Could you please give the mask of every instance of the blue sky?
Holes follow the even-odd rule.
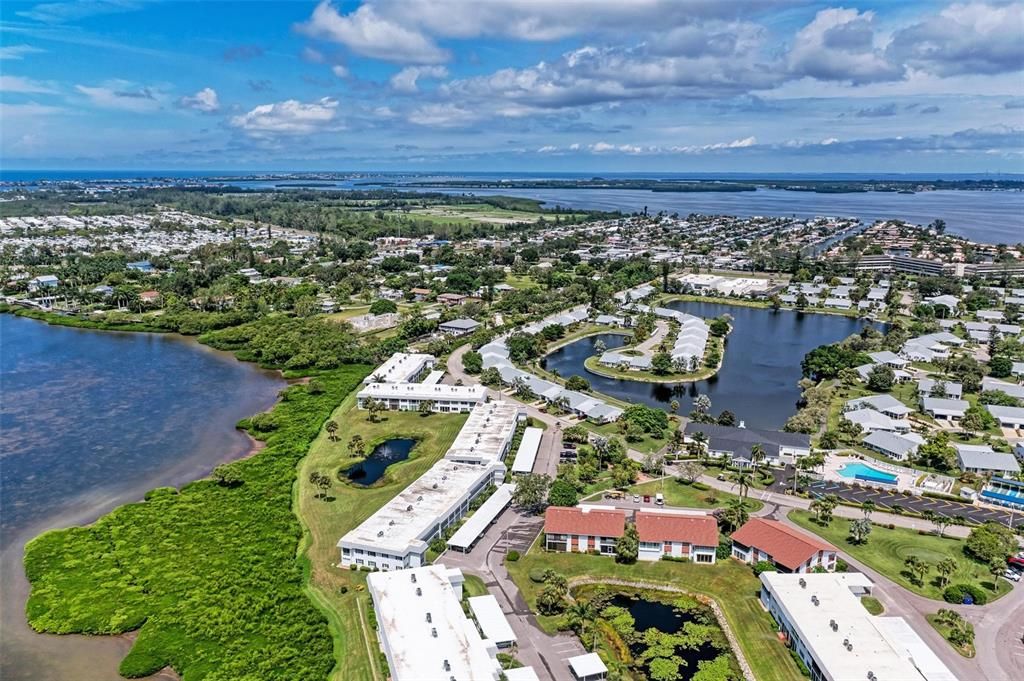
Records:
[[[6,0],[0,6],[0,154],[6,168],[652,171],[925,172],[1024,172],[1024,2],[801,2],[782,0],[364,0],[325,2],[232,2],[113,0],[26,2]]]

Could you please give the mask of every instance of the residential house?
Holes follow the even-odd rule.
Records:
[[[410,291],[414,302],[424,302],[432,295],[432,291],[430,289],[422,288],[412,288]]]
[[[994,475],[1006,477],[1011,477],[1020,472],[1021,468],[1013,454],[1001,452],[995,452],[989,445],[970,445],[957,443],[953,445],[957,452],[958,465],[964,471],[984,475]]]
[[[590,505],[582,505],[575,507],[548,507],[545,512],[545,548],[550,551],[573,552],[584,552],[593,551],[603,555],[614,555],[616,542],[623,535],[625,528],[626,514],[624,510]]]
[[[466,318],[460,318],[441,323],[438,328],[441,333],[452,336],[462,336],[470,334],[476,331],[481,326],[480,322]]]
[[[949,423],[957,423],[962,419],[970,405],[967,401],[958,399],[953,399],[930,397],[923,397],[921,401],[922,403],[922,411],[926,414],[937,420],[945,421]]]
[[[851,399],[847,401],[844,406],[844,411],[850,411],[867,408],[877,411],[893,419],[903,419],[914,411],[891,395],[884,394]]]
[[[992,416],[996,418],[1002,428],[1019,429],[1024,428],[1024,408],[995,405],[987,405],[987,409]]]
[[[926,378],[918,380],[918,395],[922,397],[927,396],[944,397],[954,399],[962,399],[963,387],[961,383],[948,381],[938,381],[934,379]],[[941,387],[942,395],[932,394],[936,392],[936,386]]]
[[[716,551],[718,544],[718,529],[716,519],[711,515],[689,511],[667,510],[649,511],[641,510],[636,513],[636,525],[639,536],[639,548],[638,559],[643,560],[658,560],[663,557],[686,558],[696,563],[714,564],[716,557]]]
[[[901,434],[880,429],[872,431],[862,442],[863,446],[897,461],[906,461],[916,453],[917,449],[923,442],[923,438],[914,433],[905,433]]]
[[[837,558],[837,548],[813,535],[792,528],[779,521],[762,518],[752,518],[732,534],[732,557],[749,564],[755,564],[762,561],[773,563],[780,572],[807,573],[820,566],[829,571],[834,571]]]

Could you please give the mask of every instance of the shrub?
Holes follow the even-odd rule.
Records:
[[[711,489],[708,484],[697,481],[689,483],[692,488],[701,491],[708,491]]]
[[[777,570],[776,566],[772,563],[768,561],[759,561],[753,565],[753,569],[755,576],[759,576],[762,572],[776,572]]]
[[[947,602],[955,604],[959,604],[964,602],[964,596],[970,595],[975,605],[983,605],[987,602],[988,597],[984,590],[977,586],[972,584],[955,584],[946,588],[943,594],[943,599]]]
[[[545,575],[545,570],[540,568],[531,568],[528,574],[530,580],[535,583],[543,583]]]
[[[506,556],[506,562],[515,562],[519,560],[520,556],[519,552],[515,550],[509,550]]]
[[[848,572],[849,568],[848,564],[844,559],[838,558],[836,562],[835,568],[835,572],[842,572],[840,573]]]

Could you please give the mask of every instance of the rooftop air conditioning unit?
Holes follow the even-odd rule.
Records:
[[[830,626],[833,631],[838,631],[838,625],[837,623],[834,619],[830,621]]]
[[[437,629],[432,627],[431,630],[432,637],[437,638],[438,634],[437,633]]]
[[[811,599],[812,603],[817,607],[820,603],[818,597],[814,594]]]
[[[382,537],[384,535],[384,531],[383,530],[379,530],[377,534],[378,537]]]
[[[408,504],[406,509],[407,511],[411,511],[413,510],[413,506],[410,504]]]
[[[804,578],[800,578],[799,580],[799,584],[801,587],[802,588],[806,588],[806,581]]]
[[[428,623],[432,623],[432,617],[430,612],[427,612],[426,615],[426,622]]]
[[[415,573],[411,573],[410,575],[412,584],[417,582],[417,577]],[[429,618],[429,613],[428,616]]]
[[[422,596],[422,589],[419,587],[417,587],[415,591],[416,595],[418,596]]]
[[[444,659],[443,663],[443,667],[444,671],[449,671],[451,670],[451,666],[448,660],[449,659]]]

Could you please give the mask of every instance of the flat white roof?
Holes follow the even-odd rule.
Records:
[[[504,673],[507,681],[541,681],[532,667],[527,666],[511,669],[506,669]]]
[[[596,652],[582,655],[570,658],[567,661],[574,674],[579,678],[595,675],[607,673],[607,668]]]
[[[441,384],[429,385],[421,383],[369,383],[357,395],[363,398],[370,397],[376,399],[398,399],[464,401],[472,401],[483,402],[486,392],[486,387],[482,385],[458,386]]]
[[[534,427],[527,427],[524,432],[511,469],[512,473],[530,473],[534,465],[541,441],[543,433],[543,429]]]
[[[393,355],[363,380],[364,385],[375,382],[392,383],[403,383],[408,382],[420,372],[425,364],[435,362],[436,358],[432,355],[423,353],[399,353]]]
[[[444,375],[444,371],[435,370],[430,372],[426,378],[422,382],[423,385],[434,385],[440,383],[440,382]]]
[[[484,466],[456,462],[442,459],[358,526],[344,535],[338,542],[339,547],[346,544],[363,546],[381,552],[404,556],[412,546],[419,542],[464,498],[471,489],[485,478],[493,476],[496,470],[505,470],[501,463]]]
[[[492,594],[468,598],[469,605],[483,634],[484,638],[499,644],[515,643],[517,638],[500,607],[496,599]]]
[[[525,414],[525,409],[516,403],[499,401],[475,405],[444,458],[485,463],[501,460],[505,447],[511,442],[520,414]],[[482,396],[486,389],[483,385],[478,385],[481,391]]]
[[[880,681],[945,681],[954,677],[936,657],[937,666],[930,659],[923,670],[912,652],[928,646],[912,631],[903,632],[898,636],[890,636],[898,625],[878,624],[890,618],[871,615],[861,605],[853,589],[862,590],[872,584],[866,576],[858,573],[790,574],[764,572],[760,578],[804,645],[816,660],[826,678],[835,681],[851,679],[866,679],[870,671]],[[908,635],[918,638],[914,642]]]
[[[380,633],[390,654],[389,659],[393,681],[408,681],[428,678],[490,680],[499,679],[500,667],[473,624],[464,614],[454,583],[461,585],[463,578],[459,569],[448,570],[443,564],[397,571],[372,573],[366,578],[374,602]]]
[[[504,483],[498,487],[494,493],[483,503],[451,537],[447,542],[447,546],[463,549],[467,549],[487,528],[494,519],[510,504],[514,487],[512,483]]]

